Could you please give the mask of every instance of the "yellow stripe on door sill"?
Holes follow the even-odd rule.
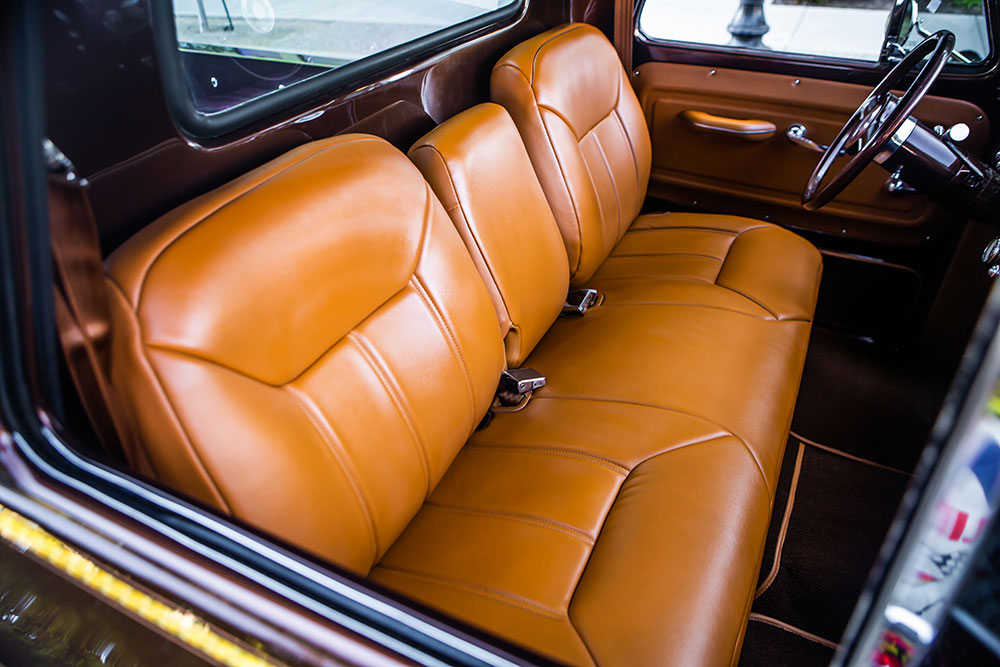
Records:
[[[223,665],[234,667],[267,667],[275,664],[245,649],[214,631],[207,623],[189,611],[170,606],[137,589],[80,554],[36,524],[7,508],[0,506],[0,537],[20,550],[30,552],[116,603]]]

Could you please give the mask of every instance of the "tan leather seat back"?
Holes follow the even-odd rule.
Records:
[[[164,483],[359,572],[367,572],[411,520],[488,408],[503,364],[503,349],[489,296],[447,214],[413,164],[385,141],[362,135],[348,135],[303,146],[183,206],[150,225],[113,254],[106,264],[112,313],[112,378],[128,405],[158,477]]]
[[[512,367],[520,365],[559,315],[566,298],[569,280],[567,257],[559,231],[534,172],[516,127],[503,107],[493,104],[482,104],[449,119],[417,142],[408,152],[449,212],[493,298],[504,335],[508,364]]]
[[[598,29],[585,24],[569,24],[538,35],[509,51],[494,68],[491,80],[492,100],[506,107],[517,125],[564,238],[570,262],[572,284],[581,285],[592,276],[638,214],[646,194],[651,162],[651,149],[647,126],[637,99],[612,45]]]

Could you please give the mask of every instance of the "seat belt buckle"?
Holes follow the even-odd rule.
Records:
[[[561,315],[583,316],[589,308],[597,304],[599,295],[596,289],[575,289],[569,291],[562,311]]]
[[[536,370],[529,368],[517,368],[519,369],[504,370],[501,376],[501,386],[506,389],[517,394],[522,395],[543,387],[546,385],[546,377]]]

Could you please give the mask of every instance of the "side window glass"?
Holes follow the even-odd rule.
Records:
[[[639,28],[643,36],[654,41],[671,41],[821,57],[876,62],[882,57],[893,59],[938,30],[947,29],[956,34],[957,44],[953,64],[980,64],[990,56],[990,39],[983,0],[696,0],[646,0],[639,17]]]
[[[520,4],[519,0],[173,0],[173,16],[179,54],[186,83],[195,109],[204,114],[219,113],[329,71],[359,63],[391,58],[402,48],[436,38],[453,39],[452,32],[466,30],[471,33],[493,17]]]

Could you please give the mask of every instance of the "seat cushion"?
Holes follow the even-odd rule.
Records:
[[[569,664],[636,665],[727,665],[736,658],[755,583],[769,516],[770,494],[755,460],[746,447],[723,428],[698,417],[652,407],[614,402],[555,399],[542,394],[519,413],[501,415],[471,439],[422,510],[370,575],[374,579],[480,627],[487,628]]]
[[[818,251],[801,237],[770,223],[735,216],[694,213],[660,213],[640,216],[587,285],[599,289],[610,304],[669,303],[699,304],[704,307],[734,310],[780,321],[811,319],[815,307],[823,262]]]

